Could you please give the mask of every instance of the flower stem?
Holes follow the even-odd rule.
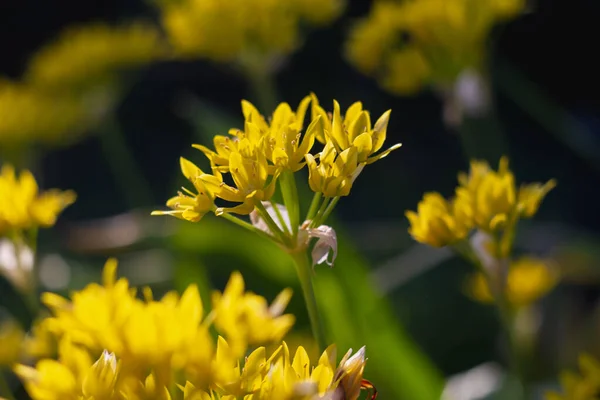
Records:
[[[100,127],[101,131],[99,137],[102,150],[113,174],[117,184],[129,203],[133,207],[139,207],[153,203],[153,198],[149,184],[135,160],[134,155],[130,148],[128,147],[122,132],[114,119],[110,119]]]
[[[290,234],[289,228],[287,223],[280,211],[278,206],[272,199],[270,202],[272,207],[274,210],[277,217],[283,228],[284,232],[288,235]]]
[[[295,241],[300,223],[300,212],[298,192],[294,175],[292,171],[288,170],[289,171],[283,171],[279,178],[280,188],[285,206],[287,210],[292,231],[292,236]]]
[[[317,211],[318,210],[320,201],[322,197],[322,193],[318,192],[316,192],[313,197],[309,210],[307,215],[306,220],[311,220],[314,218]]]
[[[273,236],[283,244],[288,247],[289,247],[288,239],[272,218],[261,202],[256,202],[255,206],[260,215],[263,219],[267,225]]]
[[[0,398],[4,398],[10,400],[15,400],[15,398],[10,388],[2,370],[0,370]]]
[[[319,208],[314,219],[312,219],[310,226],[313,227],[321,225],[322,217],[329,204],[332,198],[326,197]]]
[[[303,251],[301,251],[290,253],[295,263],[296,269],[300,282],[312,329],[313,335],[318,344],[321,351],[325,350],[327,346],[327,342],[322,321],[318,309],[315,295],[312,283],[311,268],[307,253],[304,249]]]
[[[239,218],[233,216],[227,213],[224,213],[219,216],[243,228],[247,229],[260,235],[270,240],[278,239],[257,228],[253,225]]]
[[[324,224],[327,219],[335,207],[337,203],[340,199],[340,196],[338,196],[334,198],[333,199],[328,205],[320,219],[320,224]]]

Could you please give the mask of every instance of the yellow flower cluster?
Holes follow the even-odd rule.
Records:
[[[506,298],[510,306],[514,308],[527,307],[545,295],[557,285],[558,281],[558,276],[556,272],[547,261],[531,257],[522,257],[510,263],[506,280]],[[477,272],[471,278],[467,289],[470,295],[475,299],[483,303],[493,303],[495,299],[491,289],[489,281],[485,275],[481,272]]]
[[[0,143],[14,151],[20,151],[24,146],[34,143],[63,144],[76,139],[92,125],[98,122],[114,104],[118,92],[116,80],[119,72],[137,67],[156,59],[166,52],[158,31],[149,24],[133,23],[128,25],[114,26],[96,24],[66,29],[59,37],[34,53],[26,68],[22,82],[14,82],[0,79]]]
[[[163,25],[175,50],[183,56],[202,57],[219,62],[228,62],[235,61],[248,62],[248,58],[266,60],[279,56],[284,56],[295,50],[302,38],[301,31],[305,25],[321,25],[330,23],[340,15],[344,7],[344,0],[290,0],[286,1],[272,0],[231,0],[227,1],[213,0],[163,0],[158,2],[161,9]]]
[[[600,363],[594,357],[584,354],[579,357],[579,365],[581,374],[577,374],[569,371],[562,372],[560,379],[562,388],[562,393],[550,392],[545,395],[545,400],[589,400],[596,399],[600,390]]]
[[[375,77],[383,87],[391,92],[401,94],[412,94],[427,85],[446,85],[452,83],[461,71],[470,68],[480,70],[485,64],[485,44],[491,28],[498,22],[513,18],[524,9],[525,0],[415,0],[411,1],[376,1],[369,16],[357,24],[352,31],[347,44],[347,57],[362,73]]]
[[[136,22],[125,25],[113,26],[99,23],[77,27],[67,28],[52,42],[38,50],[31,59],[25,73],[26,80],[37,87],[55,90],[74,89],[84,86],[110,83],[121,70],[130,69],[146,64],[164,54],[164,47],[161,42],[159,32],[151,25],[143,23]]]
[[[36,180],[29,171],[22,171],[18,178],[12,166],[3,166],[0,172],[0,237],[12,233],[39,227],[49,227],[55,224],[58,215],[66,207],[74,202],[76,197],[74,192],[70,191],[63,192],[55,189],[40,193]]]
[[[48,329],[59,339],[58,359],[42,359],[33,367],[18,365],[14,368],[33,400],[128,399],[163,399],[180,398],[192,400],[225,399],[283,400],[288,399],[357,399],[362,386],[371,387],[362,378],[365,362],[364,348],[351,357],[350,350],[336,367],[335,347],[328,348],[314,366],[303,347],[298,347],[293,358],[285,342],[280,341],[294,323],[293,315],[281,315],[291,295],[287,289],[269,306],[264,298],[244,291],[243,278],[237,273],[232,276],[224,292],[213,294],[213,310],[206,315],[197,287],[189,286],[181,296],[172,291],[156,301],[147,287],[142,291],[144,301],[136,297],[136,292],[124,278],[116,279],[117,261],[109,260],[104,268],[103,285],[91,284],[72,295],[70,300],[48,293],[41,298],[54,315],[46,320]],[[270,355],[259,345],[280,342],[279,347]],[[210,331],[212,325],[220,334],[216,344]]]
[[[89,119],[88,111],[78,99],[69,96],[48,94],[32,86],[21,83],[0,80],[0,142],[1,152],[17,150],[28,143],[34,142],[51,143],[59,142],[74,138],[84,129]]]
[[[530,218],[536,213],[543,198],[556,185],[555,181],[551,180],[544,184],[537,183],[525,184],[518,188],[513,174],[508,167],[508,159],[504,156],[500,161],[498,172],[492,170],[486,162],[472,160],[469,174],[461,173],[458,178],[459,184],[453,199],[447,200],[437,193],[428,193],[418,205],[417,212],[407,210],[406,215],[410,223],[409,233],[419,242],[438,247],[454,244],[463,240],[476,228],[492,235],[511,231],[520,218]],[[497,250],[506,256],[508,248],[502,248]]]
[[[195,191],[186,190],[166,203],[173,211],[153,213],[171,215],[194,222],[198,221],[208,212],[212,211],[219,215],[230,213],[246,215],[261,207],[263,201],[269,201],[274,194],[278,180],[308,166],[310,189],[326,198],[335,198],[348,195],[355,179],[366,165],[386,156],[401,145],[396,145],[378,154],[385,141],[390,110],[383,114],[373,125],[368,111],[364,110],[360,102],[353,103],[342,118],[339,104],[335,101],[333,114],[327,113],[320,105],[315,94],[303,98],[295,112],[287,103],[280,104],[269,119],[264,118],[250,102],[242,101],[242,108],[245,120],[244,129],[230,129],[230,136],[214,136],[214,150],[201,145],[193,145],[205,154],[211,164],[211,173],[205,172],[188,160],[181,158],[181,168],[184,176],[194,184]],[[232,207],[221,207],[214,204],[216,199],[238,204]],[[310,153],[316,141],[325,144],[320,152]],[[225,173],[230,174],[233,185],[223,178]],[[307,113],[311,121],[305,130],[304,123]],[[289,204],[286,211],[291,212]],[[290,219],[298,221],[298,217]]]

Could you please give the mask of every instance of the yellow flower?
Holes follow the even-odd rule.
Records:
[[[526,3],[522,0],[496,0],[483,2],[476,0],[416,0],[405,2],[375,2],[369,16],[357,23],[351,33],[346,46],[347,58],[362,72],[375,77],[383,87],[394,93],[403,94],[412,94],[427,85],[432,84],[441,87],[447,87],[455,81],[462,71],[470,69],[479,70],[485,66],[485,49],[487,38],[491,30],[497,23],[516,17],[523,9]]]
[[[62,210],[75,201],[75,193],[71,191],[63,192],[55,189],[40,193],[35,179],[30,171],[22,171],[18,178],[11,166],[4,165],[0,172],[0,236],[10,231],[18,231],[38,227],[49,227],[55,224],[58,215]]]
[[[339,153],[336,149],[332,141],[328,141],[318,158],[319,164],[312,154],[307,154],[306,159],[309,171],[309,185],[312,191],[316,193],[321,193],[326,197],[348,196],[354,181],[358,176],[365,165],[358,165],[358,151],[356,147],[351,147]]]
[[[85,86],[111,83],[118,72],[146,64],[160,56],[163,52],[158,31],[148,23],[135,22],[127,25],[111,26],[100,23],[69,28],[62,32],[60,36],[34,54],[25,73],[26,80],[38,86],[54,90],[79,89]]]
[[[590,400],[596,398],[600,389],[600,362],[591,356],[583,353],[579,358],[579,365],[581,373],[577,374],[570,371],[566,371],[561,374],[560,380],[562,388],[561,393],[551,392],[545,394],[546,400]]]
[[[180,161],[181,170],[184,175],[194,186],[197,193],[192,192],[183,187],[183,192],[179,192],[177,196],[173,197],[167,201],[166,205],[174,211],[153,211],[151,215],[171,215],[175,217],[193,222],[197,222],[208,212],[214,209],[214,201],[212,193],[209,192],[200,178],[204,174],[201,169],[191,162],[182,157]]]
[[[78,137],[90,123],[92,115],[78,99],[60,94],[51,94],[43,93],[39,88],[21,83],[12,82],[0,78],[0,143],[1,151],[19,151],[22,147],[33,143],[56,144],[66,143]]]
[[[13,321],[0,321],[0,369],[4,366],[10,366],[18,361],[20,354],[21,356],[22,343],[25,335],[23,331],[17,323]]]
[[[117,364],[114,354],[103,353],[99,360],[93,363],[89,354],[83,349],[72,344],[67,338],[60,343],[58,360],[44,359],[38,362],[34,368],[23,365],[16,365],[14,370],[24,383],[28,393],[33,400],[110,400],[116,398],[117,394],[116,388]]]
[[[225,2],[217,0],[192,0],[174,1],[165,0],[157,2],[160,7],[162,23],[176,52],[184,56],[201,57],[220,62],[231,62],[252,63],[258,59],[260,63],[275,61],[274,58],[284,56],[295,50],[302,41],[301,26],[313,23],[322,25],[332,21],[339,15],[343,5],[340,0],[326,0],[315,4],[315,0],[292,0],[284,2],[276,0],[232,0]]]
[[[292,295],[291,289],[286,289],[280,293],[269,307],[264,297],[245,291],[243,278],[239,272],[233,272],[223,293],[217,291],[213,293],[212,303],[214,312],[216,313],[214,322],[216,329],[225,336],[235,355],[243,355],[248,345],[254,346],[267,344],[279,341],[288,333],[295,321],[294,315],[283,313]]]
[[[135,298],[135,290],[130,289],[127,280],[115,278],[117,265],[115,260],[108,260],[104,270],[104,285],[91,284],[82,290],[73,294],[70,301],[51,293],[44,294],[42,299],[55,316],[49,319],[50,329],[59,337],[68,335],[71,341],[98,353],[104,349],[114,352],[120,359],[124,370],[136,376],[139,381],[145,378],[147,369],[153,368],[158,387],[167,386],[170,382],[172,369],[178,371],[185,371],[192,376],[206,376],[209,371],[213,348],[207,325],[203,321],[203,308],[197,287],[193,285],[189,286],[181,296],[172,292],[167,294],[159,301],[154,301],[148,288],[144,291],[145,301]]]
[[[543,198],[555,185],[555,181],[551,180],[543,185],[536,183],[523,185],[517,190],[513,173],[509,170],[507,157],[502,157],[497,171],[491,170],[486,162],[472,161],[469,175],[459,173],[459,181],[460,185],[456,190],[456,203],[461,207],[468,210],[472,217],[476,226],[485,231],[491,232],[500,230],[515,222],[517,218],[530,218],[535,214]]]
[[[535,302],[544,296],[554,288],[558,282],[558,275],[546,261],[530,257],[523,257],[510,264],[506,281],[506,297],[509,303],[514,307],[525,307]],[[468,290],[475,300],[485,303],[491,303],[495,300],[490,289],[488,281],[482,273],[477,273],[471,277]]]
[[[317,135],[323,142],[330,141],[335,145],[336,151],[340,153],[352,147],[356,148],[358,164],[370,164],[386,156],[392,151],[400,147],[402,144],[397,144],[386,150],[374,156],[373,154],[381,149],[386,138],[388,124],[391,110],[389,110],[379,117],[374,126],[371,123],[370,113],[366,110],[363,110],[362,102],[354,102],[347,110],[342,119],[339,103],[334,99],[334,107],[333,116],[329,117],[319,105],[316,97],[313,93],[313,121],[320,116],[320,122],[324,131],[324,136]]]
[[[434,247],[443,247],[465,239],[472,228],[469,219],[456,208],[453,204],[442,197],[439,193],[431,192],[424,195],[423,200],[418,203],[417,212],[411,211],[405,212],[410,224],[409,232],[416,241],[427,244]]]

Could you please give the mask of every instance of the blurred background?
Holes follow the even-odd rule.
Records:
[[[490,306],[478,304],[464,294],[464,278],[472,269],[449,252],[416,244],[409,235],[404,211],[415,208],[425,191],[438,191],[451,196],[458,172],[467,170],[469,156],[487,157],[501,139],[519,183],[557,179],[559,186],[548,195],[535,219],[522,223],[517,242],[521,251],[555,259],[562,272],[561,284],[535,307],[536,356],[528,374],[540,392],[555,384],[558,371],[574,364],[579,351],[599,354],[600,310],[600,215],[596,210],[600,200],[600,112],[598,101],[600,63],[592,51],[599,36],[600,3],[592,0],[537,0],[523,13],[493,30],[487,58],[493,113],[472,116],[466,113],[459,125],[446,115],[447,101],[434,90],[425,89],[409,95],[387,92],[373,79],[358,72],[343,54],[351,26],[370,12],[372,1],[351,0],[335,23],[308,31],[301,46],[281,63],[273,74],[277,100],[295,105],[313,91],[328,111],[334,98],[345,108],[358,99],[376,116],[392,108],[387,142],[402,142],[404,147],[371,166],[355,184],[351,196],[341,200],[332,225],[337,229],[342,252],[333,270],[317,266],[315,281],[330,332],[342,348],[367,344],[368,378],[377,384],[382,398],[432,399],[428,386],[477,367],[486,376],[471,380],[471,388],[454,389],[453,400],[481,398],[501,387],[504,360],[497,319]],[[104,260],[112,255],[120,259],[120,272],[137,285],[150,285],[158,292],[199,282],[207,299],[211,288],[223,288],[232,270],[241,270],[250,289],[271,299],[286,285],[297,288],[290,309],[298,316],[297,341],[310,332],[292,266],[274,245],[209,215],[199,224],[149,216],[151,210],[164,209],[164,203],[185,182],[179,171],[179,156],[200,160],[191,143],[210,144],[213,136],[242,125],[241,98],[266,105],[242,74],[222,64],[199,58],[158,57],[129,72],[105,111],[79,135],[57,145],[36,145],[14,157],[10,141],[0,141],[2,159],[33,170],[42,188],[73,189],[79,197],[53,228],[40,233],[39,254],[42,289],[66,293],[99,278]],[[67,27],[101,22],[116,23],[131,20],[160,21],[158,9],[140,0],[62,1],[0,1],[0,84],[22,81],[33,54],[59,36]],[[6,282],[1,285],[0,306],[25,321],[30,317]],[[461,128],[476,132],[480,155],[460,141]],[[26,108],[0,110],[3,119]],[[60,60],[65,66],[77,61],[66,56]],[[273,110],[260,108],[265,115]]]

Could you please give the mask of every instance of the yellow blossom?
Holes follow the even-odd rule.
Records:
[[[295,319],[292,314],[282,314],[291,297],[291,289],[286,289],[279,294],[270,306],[268,305],[264,297],[245,291],[243,278],[239,272],[233,272],[223,293],[217,291],[213,293],[213,309],[216,313],[214,322],[216,329],[225,336],[233,351],[238,356],[244,353],[248,345],[257,346],[279,341],[285,336],[294,324]]]
[[[38,86],[54,90],[79,89],[84,86],[111,83],[117,73],[123,70],[138,67],[155,59],[163,53],[159,33],[152,25],[141,22],[135,22],[126,25],[114,26],[99,23],[69,28],[62,32],[56,39],[40,49],[32,58],[25,73],[26,80]]]
[[[505,156],[501,158],[498,171],[491,170],[486,162],[472,161],[469,176],[463,173],[459,174],[459,186],[456,190],[456,203],[462,207],[469,210],[476,226],[485,231],[491,232],[505,228],[519,218],[530,218],[535,214],[543,198],[555,185],[555,180],[550,180],[544,185],[537,183],[522,185],[520,189],[516,187],[515,178],[508,166],[508,160]]]
[[[361,72],[373,76],[389,91],[400,94],[412,94],[427,85],[448,86],[466,69],[481,70],[485,65],[485,49],[487,38],[492,28],[497,24],[515,17],[523,10],[526,3],[522,0],[496,0],[483,2],[476,0],[416,0],[404,2],[375,2],[369,16],[357,23],[351,33],[346,48],[347,57]]]
[[[201,169],[188,160],[180,157],[180,164],[182,172],[187,179],[194,185],[196,192],[189,191],[188,189],[183,188],[183,192],[179,192],[177,196],[173,197],[167,201],[166,206],[174,210],[170,211],[154,211],[151,215],[171,215],[175,217],[193,222],[197,222],[208,212],[214,208],[214,203],[213,196],[206,188],[200,177],[204,174]]]
[[[332,141],[328,141],[318,159],[318,165],[315,157],[311,154],[307,154],[306,159],[309,171],[309,183],[311,190],[317,193],[321,193],[326,197],[348,196],[355,179],[356,179],[365,165],[358,165],[358,152],[356,147],[350,147],[339,154]]]
[[[530,257],[522,257],[511,263],[510,264],[506,280],[505,294],[508,301],[513,307],[525,307],[537,301],[553,289],[558,282],[558,276],[556,271],[549,265],[547,261]],[[494,297],[489,286],[488,279],[481,273],[477,273],[471,277],[468,290],[470,294],[477,300],[484,303],[490,303],[494,301]]]
[[[243,64],[256,62],[263,63],[273,61],[277,57],[285,56],[295,50],[302,41],[301,26],[312,24],[323,25],[329,23],[339,16],[344,3],[339,0],[329,0],[321,1],[316,4],[314,0],[292,0],[284,2],[276,0],[232,0],[225,2],[217,0],[191,0],[175,1],[163,0],[157,2],[160,7],[162,23],[176,52],[184,56],[201,57],[220,62],[228,62],[235,61]]]
[[[320,122],[324,132],[324,136],[316,135],[322,142],[331,141],[339,153],[352,147],[356,148],[358,164],[370,164],[386,156],[392,151],[402,146],[398,144],[376,155],[372,155],[382,148],[386,137],[391,110],[387,111],[379,117],[372,127],[370,113],[363,109],[362,102],[354,102],[347,110],[342,119],[339,103],[334,99],[334,110],[331,118],[319,105],[316,97],[313,93],[313,107],[312,112],[314,121],[317,117],[321,118]]]
[[[563,372],[560,377],[560,381],[562,388],[561,393],[553,392],[546,393],[545,400],[591,400],[596,398],[600,389],[600,362],[591,356],[583,353],[579,358],[580,374],[569,371]]]
[[[75,193],[71,191],[63,192],[55,189],[40,193],[37,183],[31,172],[24,170],[17,178],[14,168],[5,164],[0,171],[0,236],[10,231],[16,231],[38,227],[49,227],[55,224],[58,214],[66,207],[75,201]]]
[[[67,338],[60,343],[58,360],[44,359],[38,362],[34,368],[23,365],[17,365],[14,369],[16,374],[22,379],[29,394],[33,400],[110,400],[117,397],[115,388],[117,369],[117,364],[113,354],[104,353],[94,364],[92,358],[84,349],[72,344]]]
[[[8,81],[0,78],[0,147],[3,147],[2,151],[20,151],[23,147],[32,143],[55,144],[67,143],[77,138],[86,128],[93,119],[91,114],[79,99],[61,94],[50,94],[42,92],[36,87],[21,83]]]
[[[22,344],[25,334],[19,325],[13,321],[0,321],[0,369],[4,366],[10,366],[14,363],[17,362],[21,353]]]
[[[445,199],[438,193],[434,192],[430,192],[425,194],[422,201],[420,201],[417,208],[417,212],[411,211],[405,212],[410,224],[409,232],[416,241],[430,245],[434,247],[443,247],[457,242],[466,238],[472,228],[469,219],[463,214],[450,202]]]

